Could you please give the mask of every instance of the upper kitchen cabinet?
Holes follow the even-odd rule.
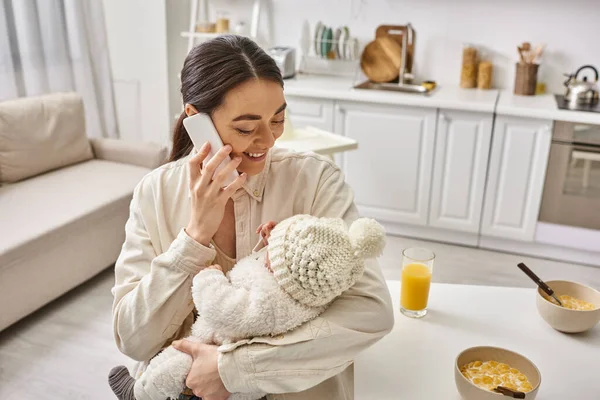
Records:
[[[482,235],[525,241],[533,241],[539,212],[549,151],[551,142],[551,131],[552,121],[535,119],[497,116],[495,122],[489,169],[489,176],[486,190],[484,210],[481,231]]]
[[[430,226],[465,232],[478,233],[480,228],[481,214],[485,189],[486,175],[489,156],[489,149],[492,133],[493,114],[443,110],[439,111],[436,140],[430,216],[429,221]]]
[[[308,126],[312,126],[318,128],[331,132],[334,130],[334,101],[329,99],[323,99],[286,95],[286,102],[288,106],[288,114],[292,123],[295,128],[303,128]]]
[[[337,102],[335,113],[335,131],[340,134],[358,141],[358,150],[345,153],[342,158],[342,165],[347,181],[355,193],[355,201],[362,214],[384,221],[426,226],[427,222],[435,139],[436,109],[400,106],[380,105],[352,102]]]

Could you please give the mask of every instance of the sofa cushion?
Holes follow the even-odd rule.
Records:
[[[83,104],[81,97],[75,93],[55,93],[41,96],[21,98],[0,103],[0,184],[15,182],[49,171],[93,158],[93,153],[85,129],[85,118]]]
[[[150,169],[102,160],[91,160],[54,171],[20,182],[0,187],[0,220],[2,224],[0,239],[0,268],[8,268],[28,257],[33,252],[45,251],[54,241],[63,240],[72,233],[74,226],[81,233],[81,225],[90,224],[96,219],[110,214],[116,206],[122,207],[124,201],[128,205],[136,185]]]

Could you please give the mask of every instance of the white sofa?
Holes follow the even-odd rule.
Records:
[[[75,93],[61,93],[20,99],[0,103],[0,331],[110,266],[116,261],[124,239],[124,228],[134,187],[145,174],[165,161],[167,148],[153,144],[128,142],[112,139],[88,139],[85,131],[84,110],[81,98]]]

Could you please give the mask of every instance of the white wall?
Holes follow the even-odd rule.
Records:
[[[518,58],[516,46],[524,41],[547,43],[547,54],[540,69],[540,80],[547,82],[549,91],[562,92],[563,73],[572,72],[582,64],[592,64],[600,68],[600,1],[596,0],[301,0],[265,0],[270,6],[272,14],[274,44],[298,45],[302,21],[307,18],[312,27],[319,20],[328,25],[337,26],[347,24],[353,34],[363,40],[363,44],[371,40],[378,25],[412,23],[417,32],[416,51],[416,72],[421,77],[435,80],[443,84],[458,84],[463,42],[473,43],[487,48],[495,65],[494,83],[496,87],[512,89],[514,78],[514,63]],[[252,1],[227,1],[227,6],[237,17],[249,19]],[[270,37],[267,15],[262,18],[264,37]],[[224,1],[214,1],[216,8]]]
[[[169,90],[167,64],[168,57],[167,48],[165,0],[159,0],[103,0],[112,73],[120,135],[123,139],[152,141],[160,143],[168,143],[170,124],[169,109]]]
[[[417,31],[415,72],[422,78],[433,79],[442,84],[458,85],[463,41],[486,47],[495,65],[494,80],[495,87],[512,89],[515,63],[517,59],[516,45],[524,41],[547,43],[546,55],[540,70],[540,80],[545,81],[550,91],[562,92],[563,73],[572,71],[584,64],[593,64],[600,68],[600,0],[263,0],[265,6],[261,18],[260,40],[265,45],[284,44],[298,46],[302,23],[306,19],[313,26],[319,20],[331,26],[347,25],[364,44],[371,40],[378,25],[412,23]],[[105,9],[119,123],[122,137],[168,142],[174,119],[181,109],[179,73],[187,52],[187,41],[179,33],[189,28],[189,0],[103,0]],[[252,7],[252,0],[210,0],[210,11],[213,21],[217,10],[229,12],[232,27],[241,19],[249,26]]]

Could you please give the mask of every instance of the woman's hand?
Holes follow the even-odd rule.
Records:
[[[188,354],[192,357],[193,361],[190,371],[186,379],[186,385],[193,391],[194,395],[200,397],[204,400],[227,400],[231,393],[228,392],[222,381],[218,371],[218,355],[217,346],[194,342],[189,341],[184,339],[172,342],[173,348]]]
[[[191,217],[186,230],[187,234],[199,243],[205,246],[209,245],[210,241],[217,231],[223,219],[226,203],[243,184],[246,179],[246,173],[242,174],[231,184],[224,188],[224,182],[239,165],[242,157],[235,157],[217,174],[213,176],[216,169],[232,151],[231,145],[227,145],[220,149],[210,160],[201,171],[201,167],[210,150],[210,145],[207,141],[189,161],[189,180],[191,199]]]

